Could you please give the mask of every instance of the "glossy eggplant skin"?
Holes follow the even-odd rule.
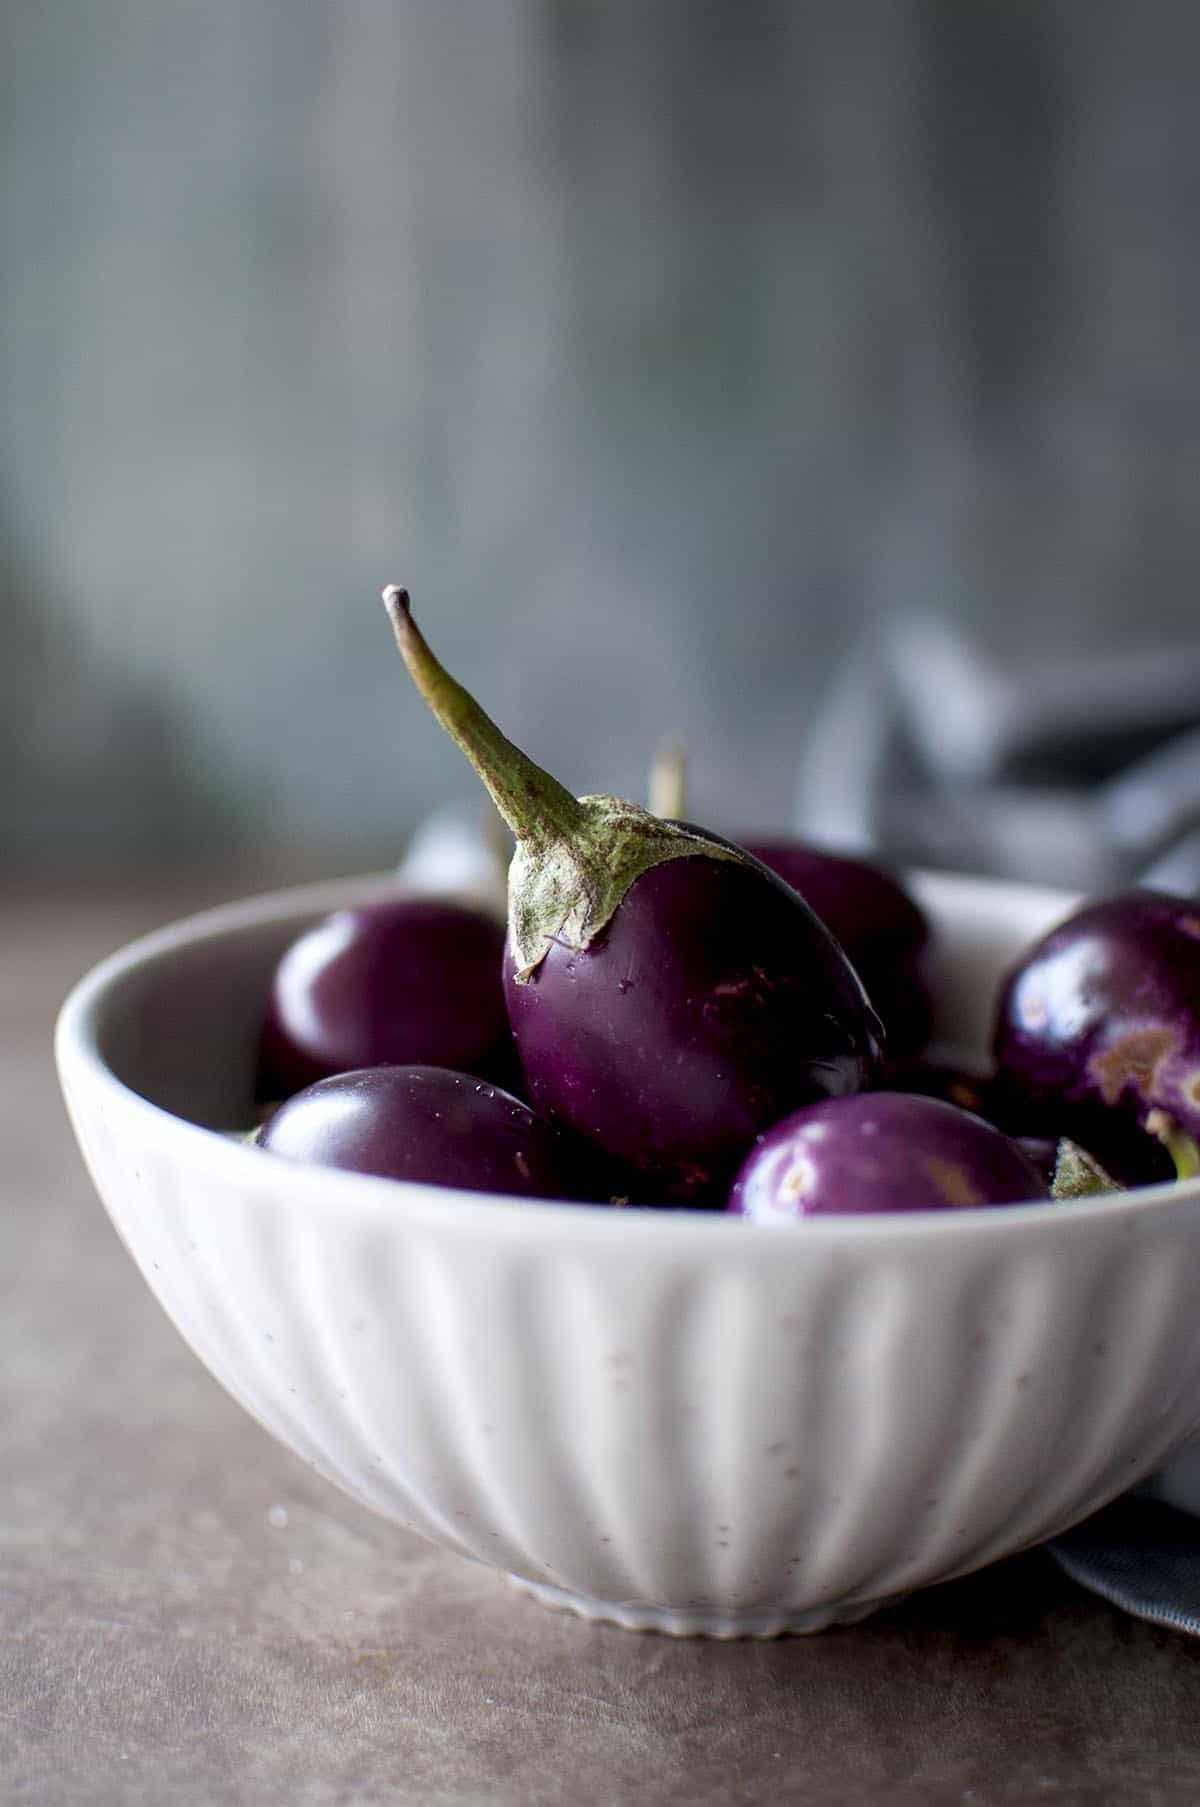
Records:
[[[258,1134],[258,1145],[286,1159],[384,1177],[528,1198],[579,1198],[578,1171],[563,1138],[515,1097],[470,1075],[427,1066],[381,1066],[327,1077],[293,1096],[274,1113]]]
[[[929,1041],[933,1020],[932,998],[921,966],[930,927],[918,905],[893,876],[874,864],[797,841],[778,839],[748,842],[746,849],[799,893],[822,920],[848,955],[886,1029],[888,1061],[901,1061],[916,1055]]]
[[[1048,1183],[1054,1178],[1059,1140],[1069,1138],[1101,1162],[1105,1169],[1124,1186],[1157,1183],[1175,1177],[1175,1169],[1165,1147],[1141,1130],[1134,1119],[1100,1107],[1072,1104],[1060,1096],[1034,1101],[1022,1088],[1012,1086],[994,1072],[982,1073],[940,1062],[920,1060],[888,1068],[881,1081],[881,1089],[908,1092],[941,1099],[983,1119],[1022,1147]]]
[[[526,984],[517,983],[510,949],[503,967],[509,1016],[531,1103],[620,1166],[635,1202],[721,1206],[736,1167],[757,1132],[811,1098],[854,1092],[872,1080],[879,1059],[880,1029],[853,969],[819,920],[791,889],[757,865],[697,856],[667,860],[637,877],[608,924],[583,951],[554,943]]]
[[[303,933],[282,956],[271,983],[261,1040],[257,1089],[260,1100],[280,1100],[331,1074],[378,1065],[421,1063],[502,1079],[512,1052],[500,974],[504,929],[492,914],[448,899],[408,896],[340,910]]]
[[[826,1100],[797,1111],[762,1135],[741,1167],[729,1198],[728,1210],[763,1223],[828,1214],[853,1214],[976,1207],[1047,1199],[1048,1185],[1021,1149],[986,1122],[954,1106],[928,1097],[883,1092]]]
[[[1200,1135],[1200,903],[1139,889],[1086,905],[1039,942],[1011,972],[1000,995],[994,1049],[1000,1078],[1010,1095],[1027,1099],[1032,1108],[1103,1124],[1107,1118],[1118,1140],[1155,1109],[1164,1111],[1190,1136]],[[1087,1131],[1074,1137],[1109,1165],[1104,1149],[1085,1139]]]

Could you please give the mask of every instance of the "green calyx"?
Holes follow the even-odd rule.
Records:
[[[599,795],[577,799],[581,815],[574,832],[543,845],[525,839],[516,827],[517,846],[509,872],[509,932],[517,960],[516,981],[526,982],[554,941],[575,951],[585,949],[611,918],[635,880],[652,867],[680,857],[702,856],[736,860],[737,856],[697,834],[671,826],[635,804],[611,796]]]
[[[1124,1190],[1086,1150],[1066,1137],[1058,1142],[1055,1170],[1051,1190],[1052,1198],[1060,1201],[1115,1192]]]
[[[743,863],[737,852],[659,818],[636,805],[607,795],[577,798],[507,739],[469,694],[440,666],[413,619],[407,591],[391,584],[382,597],[401,655],[422,697],[477,772],[515,838],[516,848],[509,870],[509,934],[516,960],[516,982],[527,982],[553,943],[582,951],[608,923],[635,880],[652,867],[677,858],[700,856]]]

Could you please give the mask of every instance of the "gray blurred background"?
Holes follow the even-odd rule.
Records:
[[[640,794],[649,751],[667,729],[691,745],[694,815],[747,829],[788,820],[805,731],[841,658],[873,625],[918,605],[964,624],[1001,662],[1131,650],[1196,634],[1200,531],[1199,10],[1099,0],[313,0],[8,0],[0,9],[0,857],[6,869],[234,856],[238,848],[292,847],[330,865],[389,859],[429,803],[472,794],[472,781],[408,688],[376,599],[384,580],[406,581],[431,641],[513,734],[573,787]]]

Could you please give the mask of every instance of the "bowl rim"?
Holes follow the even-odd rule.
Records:
[[[285,1168],[288,1193],[295,1201],[383,1220],[396,1216],[397,1201],[403,1198],[405,1222],[476,1236],[483,1231],[529,1236],[535,1225],[579,1238],[668,1240],[676,1249],[704,1245],[691,1239],[738,1236],[762,1247],[762,1238],[783,1239],[796,1251],[983,1233],[1058,1232],[1070,1226],[1200,1208],[1200,1180],[1170,1181],[1088,1199],[877,1213],[817,1214],[799,1221],[754,1222],[714,1208],[615,1208],[604,1203],[521,1198],[293,1163],[176,1114],[144,1097],[119,1077],[99,1050],[100,1025],[113,993],[130,973],[198,945],[259,925],[277,924],[386,896],[414,894],[393,871],[315,881],[240,898],[181,917],[126,943],[91,967],[71,988],[59,1010],[52,1039],[60,1082],[69,1105],[73,1087],[86,1086],[135,1127],[141,1144],[166,1144],[192,1168],[206,1168],[244,1189],[270,1181],[264,1162]],[[1078,901],[1072,894],[1035,885],[927,870],[908,874],[919,894],[973,893],[994,901],[1003,893],[1064,914]],[[477,905],[479,900],[462,893],[455,901]]]

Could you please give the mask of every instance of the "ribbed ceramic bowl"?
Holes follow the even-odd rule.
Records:
[[[381,889],[377,879],[294,892],[220,908],[145,939],[96,968],[63,1006],[57,1042],[62,1084],[85,1156],[110,1215],[157,1298],[209,1369],[266,1428],[356,1500],[454,1550],[510,1574],[545,1601],[634,1628],[725,1636],[819,1629],[1053,1535],[1151,1472],[1200,1428],[1200,1183],[1083,1203],[756,1226],[730,1217],[525,1203],[294,1166],[210,1132],[248,1119],[256,1024],[268,975],[283,945],[316,914]],[[1060,894],[929,875],[916,881],[938,931],[943,1036],[966,1047],[982,1045],[996,977],[1017,950],[1069,906]]]

